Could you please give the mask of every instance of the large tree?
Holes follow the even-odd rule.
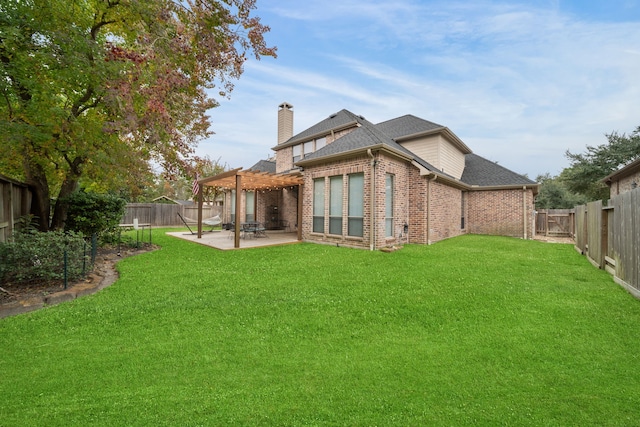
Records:
[[[566,155],[570,162],[570,166],[562,171],[559,178],[567,187],[570,191],[583,195],[589,200],[600,200],[609,198],[609,190],[601,180],[616,170],[640,157],[640,126],[629,135],[614,132],[606,135],[608,143],[597,146],[587,146],[586,153],[572,153],[567,150]]]
[[[64,199],[77,189],[80,179],[87,176],[96,181],[143,175],[151,162],[161,165],[168,175],[178,174],[187,167],[197,141],[210,134],[206,111],[218,104],[212,93],[225,98],[232,89],[234,80],[241,75],[246,57],[275,56],[275,48],[268,48],[263,36],[269,29],[253,16],[256,0],[19,0],[0,4],[0,168],[26,181],[34,191],[33,205],[42,230],[62,227],[66,213]],[[51,197],[57,200],[50,219]]]

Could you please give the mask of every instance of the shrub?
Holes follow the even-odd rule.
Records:
[[[65,226],[66,230],[71,231],[80,232],[87,236],[89,236],[95,233],[100,237],[105,234],[112,233],[117,229],[117,226],[124,213],[124,209],[126,204],[125,200],[116,196],[106,194],[88,193],[83,191],[79,191],[67,198],[68,208],[67,218]]]
[[[47,281],[60,280],[64,278],[64,252],[67,251],[67,276],[69,280],[74,280],[79,278],[84,274],[88,259],[85,243],[82,233],[55,231],[45,233],[39,232],[31,232],[15,233],[13,241],[0,243],[0,278],[2,282],[25,283],[38,280]]]

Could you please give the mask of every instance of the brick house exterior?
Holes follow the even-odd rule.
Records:
[[[276,158],[258,163],[249,170],[281,174],[298,173],[303,179],[303,186],[258,192],[255,196],[255,219],[268,224],[300,228],[302,239],[311,242],[374,249],[405,243],[429,244],[466,233],[493,234],[532,239],[533,233],[534,198],[538,190],[538,184],[475,154],[448,128],[410,115],[376,124],[346,110],[341,110],[300,133],[293,135],[293,106],[283,102],[278,111],[278,144],[273,148]],[[227,219],[231,213],[230,191],[225,202]],[[246,215],[245,198],[238,213]]]
[[[612,198],[617,195],[636,189],[640,183],[640,159],[638,159],[604,178],[603,182],[609,186],[610,190],[610,197]]]

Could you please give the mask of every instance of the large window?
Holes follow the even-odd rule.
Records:
[[[230,197],[231,198],[230,203],[230,210],[231,222],[235,222],[236,210],[236,192],[235,190],[231,190]]]
[[[386,174],[385,179],[385,237],[393,237],[394,235],[393,231],[394,221],[393,215],[394,209],[393,203],[394,195],[394,176],[391,174]]]
[[[313,227],[312,231],[319,233],[324,233],[325,209],[325,178],[314,179],[313,196]]]
[[[362,173],[349,175],[348,192],[348,235],[363,237],[364,197],[364,176]]]
[[[330,184],[330,192],[329,221],[329,234],[342,235],[343,209],[343,176],[333,176],[329,178]]]
[[[247,222],[251,221],[255,221],[255,192],[251,191],[247,191],[245,196],[246,204],[246,212],[245,219]]]

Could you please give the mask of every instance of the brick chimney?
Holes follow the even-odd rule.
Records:
[[[279,105],[278,116],[278,144],[285,142],[290,139],[293,135],[293,112],[292,110],[293,106],[288,103],[284,102]]]

